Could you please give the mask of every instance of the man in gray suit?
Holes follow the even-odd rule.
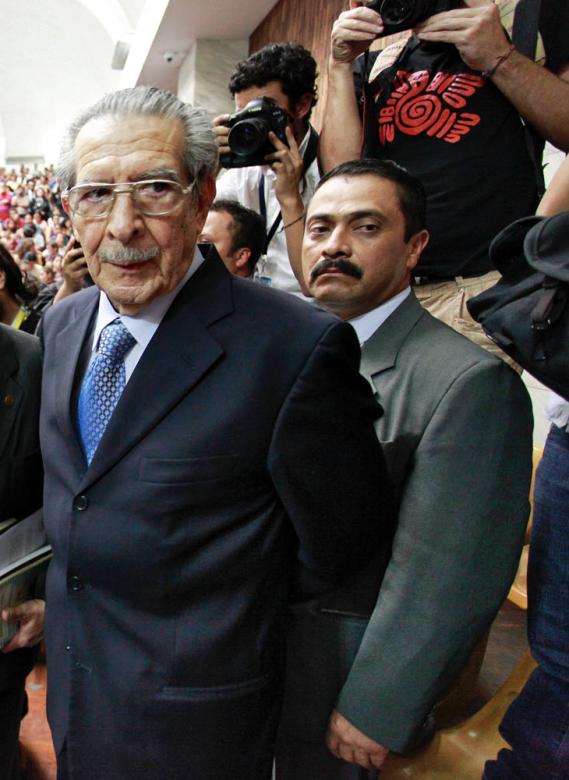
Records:
[[[41,506],[42,476],[38,429],[40,378],[41,374],[40,344],[37,338],[0,324],[0,522],[14,517],[22,519]],[[2,612],[2,618],[20,622],[20,629],[4,648],[0,657],[0,775],[6,780],[19,779],[18,738],[20,722],[26,711],[25,680],[33,665],[34,655],[30,648],[39,641],[43,627],[43,601],[31,600]]]
[[[310,292],[325,308],[353,324],[362,346],[361,372],[370,383],[385,412],[375,425],[396,489],[398,516],[391,547],[379,550],[374,564],[333,594],[294,608],[290,620],[287,686],[277,759],[277,778],[284,780],[330,780],[375,777],[389,751],[404,752],[429,738],[433,729],[432,709],[452,684],[477,641],[484,635],[508,591],[516,569],[527,519],[531,463],[532,416],[529,398],[521,381],[512,369],[431,316],[418,303],[410,287],[412,272],[429,237],[424,227],[425,201],[421,184],[393,162],[362,160],[339,166],[322,179],[308,209],[303,251],[303,269]]]

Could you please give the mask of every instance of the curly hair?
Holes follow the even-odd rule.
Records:
[[[316,62],[308,50],[298,43],[279,43],[266,46],[237,64],[236,69],[229,82],[229,89],[232,96],[246,89],[256,86],[261,87],[272,81],[279,81],[282,85],[282,91],[288,97],[293,110],[304,94],[311,94],[313,98],[312,107],[317,103],[317,89],[316,84],[317,70]]]

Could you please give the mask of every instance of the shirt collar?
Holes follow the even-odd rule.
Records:
[[[116,319],[120,319],[124,325],[138,343],[144,348],[148,345],[170,306],[182,288],[204,262],[204,258],[196,245],[193,259],[188,269],[181,280],[173,290],[152,300],[148,305],[133,315],[119,315],[115,309],[104,291],[100,291],[98,314],[93,339],[93,350],[96,351],[102,329]]]
[[[349,322],[355,330],[361,347],[410,294],[412,288],[408,287],[402,291],[370,311],[349,320]]]

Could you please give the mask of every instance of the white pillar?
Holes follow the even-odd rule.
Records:
[[[234,111],[234,105],[228,90],[228,84],[237,62],[248,57],[248,40],[226,40],[204,39],[196,41],[181,66],[178,77],[178,97],[188,103],[204,108],[212,117],[222,113],[230,113]]]

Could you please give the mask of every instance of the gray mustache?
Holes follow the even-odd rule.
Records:
[[[159,253],[159,248],[155,246],[145,249],[139,249],[128,247],[118,247],[115,249],[100,249],[97,254],[100,260],[116,264],[124,264],[148,261],[156,257]]]

